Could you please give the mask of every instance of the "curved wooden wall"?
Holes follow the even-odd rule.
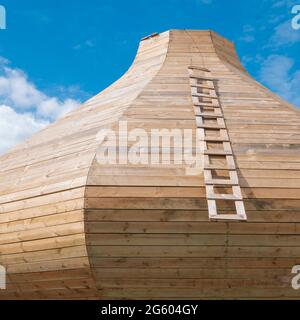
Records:
[[[84,196],[88,173],[97,149],[96,135],[101,128],[111,126],[124,112],[158,71],[165,59],[168,45],[168,33],[163,34],[155,47],[146,42],[141,43],[135,62],[126,74],[118,81],[99,95],[86,102],[83,106],[34,136],[26,142],[0,158],[0,263],[8,269],[8,287],[6,291],[0,291],[0,298],[16,299],[21,298],[29,299],[62,298],[97,298],[98,294],[91,271],[87,251],[84,226]]]
[[[8,267],[9,277],[8,291],[0,291],[0,298],[79,298],[104,299],[223,298],[299,298],[299,293],[291,288],[291,268],[300,262],[300,155],[299,112],[254,81],[247,73],[240,63],[232,43],[209,31],[174,30],[142,41],[136,60],[131,68],[120,80],[77,110],[38,134],[0,159],[0,263]],[[209,222],[203,175],[200,170],[197,175],[187,175],[186,165],[100,165],[95,158],[98,144],[96,136],[101,127],[116,129],[120,120],[127,120],[129,129],[140,128],[195,129],[196,125],[187,68],[192,65],[208,68],[218,80],[218,90],[235,156],[249,222]],[[220,203],[224,212],[229,210],[225,203]]]

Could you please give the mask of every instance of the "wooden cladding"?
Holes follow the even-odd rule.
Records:
[[[237,56],[232,43],[210,31],[173,30],[142,41],[133,65],[121,79],[83,105],[0,158],[0,265],[5,266],[8,273],[7,290],[0,292],[0,299],[243,299],[299,299],[299,292],[291,288],[292,268],[300,263],[300,113],[296,108],[288,104],[257,83],[246,73]],[[152,128],[181,129],[193,129],[193,138],[201,141],[203,168],[197,168],[189,176],[186,164],[155,165],[139,164],[102,165],[97,162],[96,155],[99,144],[95,136],[103,128],[114,129],[120,120],[128,122],[128,129],[143,129],[149,133]]]

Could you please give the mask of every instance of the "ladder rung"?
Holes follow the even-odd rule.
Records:
[[[217,102],[217,104],[206,103],[204,102],[194,102],[194,106],[205,107],[216,108],[220,108],[220,106]]]
[[[221,155],[219,156],[224,155],[232,155],[232,151],[218,150],[205,150],[204,153],[206,155]]]
[[[237,186],[239,185],[238,181],[237,183],[232,182],[231,180],[221,179],[214,179],[210,180],[206,180],[205,183],[207,185],[225,186]]]
[[[226,129],[225,125],[211,125],[199,124],[198,123],[197,128],[202,129],[200,128],[205,129],[215,129],[219,130]]]
[[[242,197],[234,196],[236,195],[226,194],[217,194],[208,196],[207,195],[207,199],[212,200],[220,200],[237,201],[242,201],[243,199]]]
[[[196,66],[189,66],[188,68],[193,70],[193,69],[205,72],[210,73],[211,71],[205,68]]]
[[[223,115],[221,114],[204,113],[202,112],[196,112],[196,115],[199,116],[206,118],[212,118],[210,119],[219,118],[223,118]]]
[[[197,93],[199,94],[194,94],[191,96],[196,97],[205,98],[216,99],[220,99],[216,96],[214,96],[207,94],[203,94]]]
[[[227,138],[221,137],[217,138],[219,137],[206,137],[202,140],[208,142],[228,142],[231,141]]]
[[[211,115],[207,116],[206,118],[206,116],[202,116],[203,120],[211,119],[210,120],[216,119],[218,125],[225,125],[224,117],[217,116],[211,117]]]
[[[212,215],[210,215],[210,220],[213,221],[240,221],[242,222],[247,221],[247,217],[243,215],[237,215],[231,214],[233,215],[222,214],[218,214],[214,216]]]
[[[199,88],[204,89],[215,90],[215,88],[216,87],[202,84],[191,84],[191,87],[194,88]]]
[[[226,167],[220,165],[216,165],[209,164],[205,165],[204,166],[204,170],[223,170],[232,171],[236,171],[236,167],[231,167],[227,165]]]
[[[191,79],[195,79],[205,81],[211,81],[213,82],[217,80],[215,79],[210,77],[200,76],[201,77],[192,75],[190,77]]]

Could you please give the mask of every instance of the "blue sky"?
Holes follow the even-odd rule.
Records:
[[[291,12],[293,5],[300,4],[300,0],[251,0],[247,1],[229,0],[129,0],[125,1],[117,0],[71,0],[0,0],[0,4],[6,7],[7,15],[7,30],[0,30],[0,153],[6,150],[68,111],[76,107],[86,99],[102,90],[121,76],[131,64],[141,38],[154,32],[161,32],[170,29],[211,29],[235,42],[240,57],[252,76],[291,102],[300,106],[300,30],[292,30],[291,23],[293,16]]]

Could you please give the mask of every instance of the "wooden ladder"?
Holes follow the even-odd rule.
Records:
[[[222,107],[217,94],[216,85],[217,80],[210,77],[210,71],[204,68],[193,66],[189,67],[191,91],[195,111],[197,127],[197,139],[199,139],[202,150],[204,154],[204,179],[208,204],[209,219],[214,221],[219,220],[225,220],[246,221],[247,217],[242,194],[231,144],[223,113]],[[220,200],[234,202],[235,214],[218,214],[217,203]],[[217,177],[221,174],[222,177]]]

